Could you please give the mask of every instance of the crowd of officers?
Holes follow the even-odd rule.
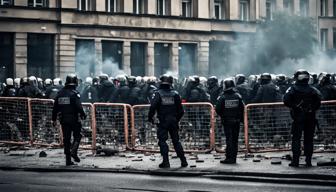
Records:
[[[79,145],[80,137],[80,129],[72,130],[76,127],[81,127],[79,123],[73,126],[73,122],[78,122],[78,114],[82,119],[86,117],[81,106],[80,102],[99,102],[126,103],[131,105],[144,104],[151,104],[148,121],[153,123],[154,114],[157,113],[158,123],[158,135],[160,150],[163,160],[159,167],[164,168],[170,167],[168,156],[168,146],[166,142],[169,133],[173,141],[174,147],[183,167],[188,166],[182,146],[179,141],[178,124],[183,115],[182,102],[209,102],[214,105],[217,113],[222,119],[226,140],[226,159],[221,161],[223,163],[232,164],[236,163],[239,131],[240,124],[243,120],[244,106],[249,103],[268,103],[284,101],[285,105],[290,108],[293,120],[292,129],[292,142],[293,160],[290,166],[299,166],[300,146],[300,141],[303,131],[305,140],[304,145],[307,166],[311,166],[311,158],[313,150],[313,137],[316,124],[315,112],[319,109],[322,100],[336,100],[336,82],[335,75],[326,73],[315,74],[299,69],[292,78],[281,75],[274,75],[267,73],[259,75],[252,75],[247,78],[243,73],[220,81],[214,76],[208,78],[196,76],[191,76],[180,81],[164,74],[158,81],[155,77],[139,77],[120,75],[114,78],[104,74],[94,78],[87,77],[84,83],[74,75],[68,76],[64,88],[60,79],[46,79],[43,83],[42,79],[33,77],[17,79],[6,79],[6,83],[1,90],[1,95],[5,97],[26,97],[55,99],[53,115],[53,121],[55,121],[58,113],[63,113],[61,122],[65,138],[65,152],[67,159],[67,166],[72,164],[70,156],[79,161],[77,154],[71,154],[69,147],[75,145],[70,143],[71,133],[74,134],[76,145]]]
[[[144,104],[149,104],[153,93],[159,86],[159,80],[155,77],[139,77],[120,75],[114,78],[104,74],[94,78],[88,77],[83,81],[79,79],[77,90],[80,94],[82,102],[88,102],[93,103],[97,102],[126,103],[131,105]],[[264,103],[281,102],[286,90],[295,82],[294,77],[288,77],[282,74],[276,75],[265,73],[260,75],[251,75],[247,78],[244,74],[239,74],[232,78],[235,83],[235,89],[242,97],[245,104],[254,103]],[[41,80],[43,79],[32,76],[30,77],[12,79],[8,77],[5,82],[0,85],[0,95],[4,97],[22,97],[39,98],[54,99],[59,91],[65,86],[60,78]],[[182,102],[209,102],[215,105],[219,96],[223,93],[224,85],[224,80],[220,80],[214,76],[208,78],[196,76],[192,76],[179,80],[174,78],[173,87],[182,96]],[[318,75],[314,73],[310,74],[309,84],[316,88],[321,92],[323,100],[336,100],[336,75],[323,72]]]

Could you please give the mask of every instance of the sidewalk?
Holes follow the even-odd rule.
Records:
[[[216,179],[242,179],[244,180],[254,178],[273,178],[275,182],[279,178],[287,179],[288,181],[301,180],[306,180],[307,182],[316,181],[330,181],[336,185],[336,166],[316,166],[317,162],[329,162],[336,157],[336,153],[315,153],[313,157],[313,167],[309,168],[301,167],[297,168],[289,167],[288,165],[290,161],[282,158],[287,155],[291,152],[279,152],[254,154],[254,157],[246,157],[245,154],[239,154],[236,165],[228,165],[220,164],[220,159],[223,159],[225,154],[213,152],[209,154],[186,154],[189,165],[187,168],[180,168],[180,162],[175,153],[171,153],[171,169],[159,169],[158,165],[161,161],[159,153],[148,153],[122,152],[110,157],[102,156],[93,156],[91,151],[79,151],[81,162],[76,166],[66,167],[62,149],[44,149],[12,150],[8,152],[3,147],[0,153],[0,169],[6,170],[17,169],[32,171],[73,171],[116,172],[180,176],[205,176]],[[41,151],[47,152],[47,157],[39,157]],[[304,157],[301,157],[301,163],[304,164]]]

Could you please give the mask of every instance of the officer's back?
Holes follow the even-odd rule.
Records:
[[[80,96],[79,92],[74,88],[76,87],[69,84],[62,88],[58,93],[55,99],[55,101],[53,111],[53,119],[56,120],[57,113],[61,113],[61,123],[64,124],[72,124],[78,122],[78,115],[80,114],[83,116],[85,116],[80,100]]]
[[[151,102],[150,114],[154,114],[156,109],[157,111],[157,115],[160,122],[167,122],[167,120],[171,120],[176,122],[168,122],[171,123],[175,123],[179,121],[182,117],[184,112],[183,109],[181,102],[181,99],[177,91],[173,90],[169,84],[161,84],[158,89],[154,94],[153,98]],[[154,115],[149,115],[152,116]],[[171,118],[168,117],[173,117]]]

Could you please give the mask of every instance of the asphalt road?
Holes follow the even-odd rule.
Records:
[[[206,178],[196,177],[193,178],[189,177],[185,178],[181,177],[165,177],[144,175],[130,174],[100,173],[76,173],[72,172],[68,173],[61,172],[57,173],[40,172],[4,171],[0,171],[0,192],[15,192],[19,191],[26,192],[36,192],[45,191],[49,192],[60,191],[65,191],[84,192],[88,191],[107,192],[111,191],[116,192],[123,191],[130,192],[143,191],[147,192],[176,191],[196,192],[201,191],[208,192],[229,191],[231,192],[246,191],[258,192],[263,191],[270,191],[274,192],[279,191],[288,192],[293,191],[297,192],[324,191],[331,191],[335,192],[335,187],[304,185],[292,185],[274,184],[251,182],[225,181],[214,180]]]

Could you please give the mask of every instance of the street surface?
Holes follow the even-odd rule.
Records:
[[[181,177],[169,177],[127,174],[103,173],[88,173],[84,172],[74,173],[68,173],[64,172],[56,173],[41,172],[43,173],[32,172],[10,171],[0,171],[0,191],[5,192],[27,192],[31,191],[38,192],[46,191],[50,192],[63,191],[84,192],[88,191],[103,192],[111,191],[116,192],[122,191],[125,192],[144,191],[153,192],[170,191],[174,192],[179,191],[193,192],[198,191],[210,192],[227,191],[233,192],[244,191],[258,192],[265,191],[270,191],[274,192],[281,191],[288,192],[293,191],[297,192],[324,191],[335,192],[335,187],[304,185],[294,185],[274,184],[251,182],[221,181],[198,177],[187,178]]]

